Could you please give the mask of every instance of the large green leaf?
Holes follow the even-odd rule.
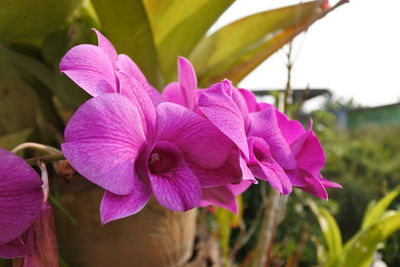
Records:
[[[81,6],[83,0],[70,0],[66,1],[62,0],[26,0],[22,1],[10,0],[2,0],[0,3],[0,40],[29,43],[39,43],[49,34],[57,30],[66,23],[67,19],[71,17],[74,12]]]
[[[119,53],[124,53],[130,56],[138,65],[152,84],[158,88],[163,87],[163,80],[156,50],[154,44],[151,29],[144,6],[142,1],[122,0],[113,1],[101,0],[91,0],[102,26],[102,30],[105,34],[115,46]]]
[[[162,69],[166,80],[170,81],[175,78],[177,56],[183,56],[188,57],[193,49],[211,26],[226,9],[232,4],[234,0],[200,0],[192,1],[170,0],[143,0],[151,25],[155,43],[158,53]]]
[[[23,131],[27,129],[32,128],[36,125],[36,113],[38,109],[38,100],[34,89],[21,78],[18,68],[15,65],[15,61],[11,58],[8,50],[4,47],[0,45],[0,136],[7,135]]]
[[[383,242],[391,235],[396,231],[400,230],[400,212],[392,212],[377,222],[371,225],[367,228],[361,231],[353,238],[347,243],[344,249],[339,266],[344,267],[350,266],[354,266],[367,267],[371,265],[372,259],[375,252],[379,243]]]
[[[231,79],[235,84],[244,78],[247,74],[280,48],[291,40],[298,34],[306,29],[309,25],[321,12],[319,6],[321,1],[314,1],[258,13],[244,18],[234,22],[222,28],[210,36],[203,39],[194,50],[190,57],[196,68],[201,86],[207,86],[211,83],[226,78]]]
[[[320,225],[323,235],[327,245],[327,261],[324,266],[336,266],[337,263],[342,253],[343,249],[343,245],[340,230],[335,220],[328,210],[322,207],[318,207],[315,202],[309,200],[309,204],[313,212],[316,216]]]
[[[388,207],[393,201],[400,193],[398,188],[389,193],[378,202],[373,201],[369,204],[362,223],[362,229],[364,229],[379,221],[384,213],[387,209]]]

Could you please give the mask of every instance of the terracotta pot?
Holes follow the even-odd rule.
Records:
[[[181,266],[191,257],[193,248],[196,226],[196,210],[183,213],[170,211],[164,208],[152,199],[142,211],[135,215],[101,226],[99,212],[99,207],[103,192],[100,188],[94,186],[82,178],[78,178],[69,183],[63,183],[56,186],[60,194],[59,201],[71,214],[78,224],[73,224],[69,218],[59,210],[55,208],[56,227],[60,254],[70,266],[77,267],[136,266],[140,267]]]

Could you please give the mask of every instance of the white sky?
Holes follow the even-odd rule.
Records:
[[[292,73],[292,87],[297,88],[306,88],[308,84],[313,88],[326,88],[332,90],[336,96],[347,98],[353,97],[357,103],[367,106],[374,106],[400,102],[400,0],[352,0],[347,4],[343,5],[315,23],[309,30],[307,34],[297,37],[294,44],[295,52],[299,51]],[[286,58],[284,51],[280,51],[268,59],[244,79],[239,85],[245,88],[284,88],[286,81]],[[285,5],[298,3],[300,0],[237,0],[217,22],[211,30],[211,32],[237,19],[250,14]]]

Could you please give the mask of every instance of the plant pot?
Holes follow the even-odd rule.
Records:
[[[171,211],[163,207],[155,200],[151,199],[144,209],[137,214],[126,218],[111,222],[103,226],[100,222],[99,207],[103,193],[102,189],[91,184],[83,178],[75,178],[69,183],[63,182],[56,185],[56,191],[60,193],[59,201],[77,222],[75,226],[71,221],[60,209],[54,208],[55,214],[59,252],[62,258],[72,267],[103,267],[116,266],[120,267],[131,266],[145,267],[172,266],[182,266],[191,257],[192,253],[196,229],[196,209],[184,213]]]

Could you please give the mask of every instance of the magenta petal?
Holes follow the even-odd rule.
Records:
[[[194,110],[196,103],[196,98],[195,91],[197,88],[197,80],[195,72],[193,67],[189,60],[183,57],[178,57],[178,77],[180,85],[183,98],[185,101],[185,106],[191,110]]]
[[[166,101],[178,104],[186,107],[186,102],[183,95],[182,94],[181,87],[180,83],[176,82],[171,82],[173,83],[169,83],[164,89],[162,93],[162,95],[165,101]]]
[[[42,188],[42,182],[39,176],[23,159],[8,151],[0,149],[0,235],[0,245],[3,245],[13,240],[22,234],[33,222],[38,215],[44,198]]]
[[[328,195],[326,190],[321,180],[304,170],[299,169],[302,175],[301,176],[305,185],[305,186],[299,188],[322,199],[328,200]]]
[[[245,89],[239,89],[239,91],[242,95],[245,101],[249,112],[251,113],[255,112],[260,111],[256,98],[256,97],[253,92],[250,91]]]
[[[156,198],[161,205],[172,210],[181,211],[186,211],[197,206],[201,198],[201,187],[198,180],[186,163],[181,152],[177,146],[171,143],[164,141],[158,141],[152,152],[156,151],[159,157],[159,164],[155,163],[155,168],[150,167],[150,174],[149,174],[152,190]]]
[[[189,165],[193,172],[198,178],[200,182],[202,187],[211,187],[220,186],[232,183],[236,183],[242,181],[243,173],[239,162],[240,154],[236,151],[232,151],[232,153],[226,161],[220,167],[212,169],[207,169],[199,167],[195,164],[189,164]]]
[[[21,240],[21,238],[17,238],[3,245],[0,245],[0,258],[8,258],[10,259],[15,258],[27,256],[28,252],[26,247]]]
[[[200,109],[210,121],[230,139],[234,142],[247,158],[249,157],[248,145],[247,144],[245,121],[241,111],[231,96],[226,92],[224,83],[221,82],[204,91],[199,97],[198,104]]]
[[[211,205],[215,205],[221,207],[230,211],[236,214],[237,214],[238,210],[238,204],[235,196],[231,190],[230,190],[225,186],[218,186],[220,187],[207,188],[203,188],[202,195],[202,199],[199,205],[199,206],[204,207]]]
[[[243,181],[237,184],[231,184],[227,185],[228,189],[233,192],[234,195],[237,196],[238,196],[245,192],[253,183],[250,181]]]
[[[272,156],[269,148],[267,143],[263,139],[256,137],[250,137],[249,140],[250,155],[249,168],[257,178],[268,181],[270,185],[283,194],[289,194],[292,190],[291,184],[289,179],[287,175],[280,165],[274,160]]]
[[[156,112],[154,104],[151,99],[149,95],[137,80],[123,72],[116,72],[120,82],[120,93],[128,98],[131,102],[138,110],[142,119],[144,125],[146,125],[146,132],[148,136],[154,136],[155,132],[154,128],[156,119]]]
[[[325,178],[319,173],[317,175],[313,175],[315,176],[321,181],[325,188],[341,188],[343,187],[339,184],[335,182],[329,180]]]
[[[94,97],[103,94],[116,92],[118,91],[118,87],[113,65],[108,55],[100,48],[94,45],[82,44],[74,47],[67,52],[60,62],[60,71],[63,72],[87,92]]]
[[[287,116],[276,109],[275,108],[275,113],[277,118],[278,124],[281,131],[286,140],[289,145],[291,144],[302,135],[306,132],[304,128],[301,124],[301,123],[295,120],[290,120]]]
[[[110,41],[96,29],[94,28],[91,29],[96,33],[98,40],[98,47],[104,51],[108,56],[113,65],[116,61],[118,56],[116,51],[114,47]]]
[[[296,147],[301,146],[296,143],[302,143],[301,149],[297,148],[296,150],[298,150],[296,158],[298,167],[308,171],[313,175],[319,173],[324,166],[326,161],[322,147],[315,133],[311,131],[307,131],[305,134],[292,143],[291,147]]]
[[[294,157],[288,144],[284,138],[278,126],[277,120],[275,114],[275,108],[272,106],[261,111],[250,114],[250,120],[251,124],[249,133],[247,134],[250,136],[255,136],[263,138],[267,143],[272,154],[274,159],[286,170],[295,169],[296,167],[296,162]]]
[[[135,175],[132,192],[129,194],[124,196],[116,195],[107,191],[105,193],[101,205],[100,209],[102,224],[105,224],[113,220],[119,219],[135,214],[141,210],[146,204],[152,195],[151,188],[147,181],[142,181],[141,178]]]
[[[141,118],[136,108],[130,103],[128,99],[118,94],[105,94],[89,100],[78,109],[67,125],[65,132],[65,142],[62,146],[62,150],[65,156],[75,169],[90,181],[115,194],[122,195],[127,195],[132,191],[134,179],[134,163],[142,146],[144,145],[145,140]]]
[[[158,129],[158,135],[157,140],[164,140],[176,144],[184,154],[185,158],[201,167],[210,169],[217,168],[223,164],[229,156],[233,147],[233,143],[227,138],[213,125],[206,119],[182,106],[176,104],[164,102],[157,107]]]
[[[134,63],[130,57],[124,54],[120,54],[118,57],[117,64],[118,70],[127,74],[135,79],[147,93],[151,99],[154,105],[156,107],[159,103],[163,102],[162,98],[159,92],[153,87],[149,84],[146,78],[138,66]]]

